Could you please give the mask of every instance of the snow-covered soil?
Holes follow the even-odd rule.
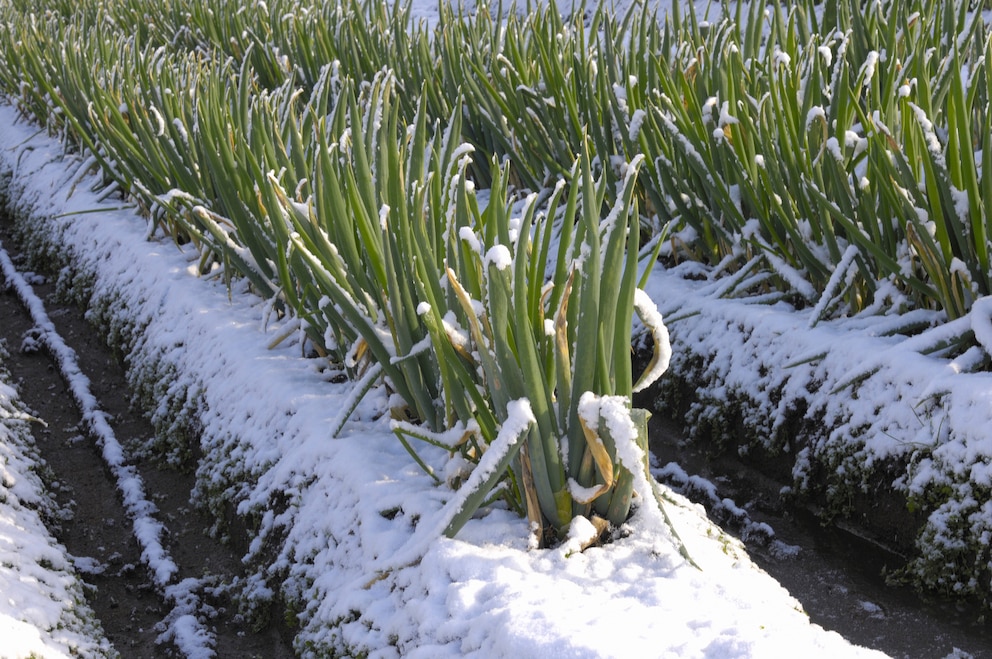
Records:
[[[746,457],[749,451],[790,464],[794,490],[787,492],[820,502],[830,515],[857,516],[869,525],[893,523],[892,515],[906,518],[901,538],[886,538],[899,550],[915,555],[902,575],[912,582],[945,594],[987,596],[990,590],[988,537],[992,528],[992,374],[982,369],[992,353],[992,299],[977,300],[970,315],[949,323],[935,312],[911,312],[901,315],[865,315],[813,323],[814,310],[797,310],[782,301],[771,305],[761,296],[733,298],[734,277],[717,278],[690,263],[667,272],[657,271],[646,288],[668,320],[674,352],[668,389],[660,392],[658,405],[684,409],[688,435],[721,443]],[[878,494],[897,501],[902,511],[878,507]],[[960,349],[952,343],[959,337],[974,337],[970,348]]]
[[[382,418],[382,400],[371,396],[337,440],[326,433],[352,388],[320,360],[306,359],[293,341],[266,348],[280,328],[260,300],[236,290],[230,297],[221,282],[196,278],[192,255],[163,239],[147,240],[145,223],[128,210],[91,211],[119,204],[99,200],[78,160],[64,157],[59,144],[19,120],[13,107],[0,107],[0,171],[9,176],[8,201],[37,250],[62,264],[62,286],[90,295],[91,316],[127,356],[131,378],[148,403],[166,449],[178,457],[192,452],[185,439],[198,430],[197,502],[219,514],[218,530],[225,532],[224,513],[234,509],[253,537],[246,557],[254,573],[244,591],[259,615],[281,598],[298,617],[297,650],[304,655],[366,653],[370,656],[789,656],[873,656],[811,623],[795,599],[751,561],[742,545],[709,522],[698,507],[671,493],[667,511],[699,569],[682,558],[664,521],[653,506],[640,506],[619,542],[578,553],[572,543],[555,549],[528,552],[526,522],[499,508],[488,509],[451,541],[434,535],[453,492],[437,486],[412,463]],[[168,588],[182,589],[170,576],[167,558],[148,550],[146,560]],[[28,583],[36,566],[19,554],[9,559],[11,573]],[[34,629],[34,620],[4,597],[0,601],[1,614]],[[52,546],[43,528],[22,526],[26,544]],[[662,302],[670,297],[666,285],[654,283],[650,291]],[[41,562],[41,566],[66,570],[66,561]],[[1,506],[6,520],[10,495]]]

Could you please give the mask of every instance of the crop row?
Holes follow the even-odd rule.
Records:
[[[230,79],[248,74],[247,95],[288,85],[318,109],[325,109],[327,66],[353,81],[368,83],[385,67],[394,73],[403,123],[411,123],[421,102],[430,118],[444,121],[458,109],[465,119],[460,137],[482,152],[510,161],[513,184],[536,191],[570,175],[571,164],[588,140],[596,163],[614,185],[623,177],[612,164],[646,156],[638,187],[647,232],[671,228],[689,256],[735,268],[761,265],[777,275],[780,288],[805,304],[843,302],[841,312],[901,305],[943,309],[953,318],[965,314],[975,298],[991,292],[988,225],[992,204],[979,193],[990,184],[989,45],[984,19],[956,0],[800,2],[789,9],[757,3],[725,4],[711,22],[675,10],[663,20],[644,5],[618,18],[602,7],[591,15],[563,18],[553,9],[502,12],[484,5],[471,12],[443,5],[436,24],[413,23],[408,5],[278,1],[245,5],[224,0],[171,0],[159,3],[49,3],[49,12],[9,32],[14,43],[46,45],[50,66],[32,69],[11,57],[7,83],[11,89],[62,66],[57,54],[68,43],[82,43],[79,60],[109,62],[107,49],[169,54],[170,65],[187,74],[190,65],[231,66]],[[484,158],[469,169],[475,181],[489,186],[489,166]],[[41,95],[26,101],[41,117],[49,117],[52,102]],[[72,110],[85,118],[88,97],[76,98]],[[137,87],[142,96],[153,96],[155,87]],[[27,2],[20,15],[37,6]]]
[[[194,0],[26,3],[16,0],[2,7],[0,85],[22,108],[78,149],[149,216],[152,226],[201,247],[201,271],[243,275],[280,312],[294,316],[316,350],[348,368],[363,392],[383,381],[392,393],[396,435],[424,467],[411,438],[442,446],[476,468],[447,530],[451,534],[484,500],[501,495],[533,520],[538,539],[560,537],[580,514],[614,527],[626,517],[637,466],[623,446],[645,443],[644,413],[629,409],[633,385],[629,331],[635,309],[655,338],[655,357],[642,385],[666,368],[665,327],[637,286],[662,247],[671,258],[696,258],[737,275],[729,294],[761,294],[815,307],[815,316],[937,307],[953,318],[968,313],[974,299],[990,292],[988,221],[992,205],[992,131],[987,113],[992,64],[984,21],[953,0],[801,2],[790,7],[723,3],[717,19],[701,21],[692,8],[661,17],[644,4],[618,16],[603,4],[590,13],[563,17],[556,8],[440,7],[436,23],[411,21],[409,5],[345,2]]]
[[[468,173],[473,148],[461,142],[461,111],[441,121],[430,117],[422,95],[407,125],[396,75],[385,69],[362,83],[340,74],[339,64],[324,66],[312,90],[304,94],[289,80],[267,89],[246,59],[237,61],[205,47],[140,46],[98,11],[95,18],[24,17],[24,30],[8,53],[9,71],[32,71],[37,87],[16,83],[22,102],[80,146],[149,215],[154,225],[201,246],[203,272],[240,273],[281,312],[294,316],[316,349],[352,371],[359,394],[382,381],[391,392],[395,433],[424,468],[411,438],[442,446],[476,469],[452,475],[467,478],[446,530],[451,535],[488,498],[501,495],[533,519],[536,542],[561,536],[576,515],[597,519],[600,532],[627,518],[634,480],[645,468],[635,448],[646,445],[646,414],[629,410],[632,385],[629,332],[635,307],[651,325],[653,304],[637,293],[638,215],[633,195],[639,163],[629,163],[620,189],[595,172],[587,149],[569,172],[573,184],[522,197],[509,190],[510,166],[493,162],[483,204]],[[616,448],[626,441],[635,451]]]

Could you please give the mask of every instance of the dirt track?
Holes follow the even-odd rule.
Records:
[[[6,364],[23,403],[48,425],[34,430],[37,445],[53,476],[52,488],[64,515],[54,533],[71,554],[96,568],[83,576],[89,587],[87,596],[107,635],[124,658],[180,657],[174,646],[155,642],[169,608],[156,592],[112,478],[91,438],[84,436],[79,415],[56,366],[44,351],[35,349],[30,339],[33,323],[12,292],[0,292],[0,340],[5,340],[12,357]],[[180,568],[180,578],[212,576],[217,586],[229,585],[243,573],[239,554],[206,535],[211,522],[188,504],[194,476],[162,466],[153,456],[142,456],[138,449],[155,432],[140,414],[130,409],[128,391],[120,360],[110,353],[78,308],[54,301],[54,286],[47,280],[33,278],[32,283],[64,341],[73,348],[102,410],[111,416],[115,435],[129,453],[144,480],[149,499],[159,508],[158,516],[170,534],[163,542]],[[217,657],[275,659],[293,656],[290,635],[271,625],[258,633],[248,628],[230,597],[220,592],[206,599],[207,626],[217,635]],[[17,252],[6,225],[0,223],[0,239],[17,264]]]

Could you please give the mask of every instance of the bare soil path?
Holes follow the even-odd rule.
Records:
[[[54,532],[83,569],[90,604],[102,622],[107,635],[124,658],[181,657],[174,645],[156,643],[169,608],[154,588],[112,478],[91,438],[84,436],[79,415],[56,366],[45,352],[32,349],[30,338],[33,323],[13,293],[0,291],[0,340],[6,341],[11,358],[6,364],[25,406],[48,424],[46,428],[37,427],[34,434],[40,452],[51,471],[53,493],[66,514]],[[206,600],[207,627],[216,635],[216,657],[278,659],[293,656],[290,633],[274,626],[258,631],[250,629],[238,613],[238,607],[222,586],[234,583],[244,573],[238,552],[206,535],[212,522],[188,503],[193,485],[193,473],[180,473],[137,451],[131,460],[143,478],[148,498],[159,508],[158,516],[170,534],[163,542],[180,568],[180,577],[208,578],[218,586]],[[154,434],[153,429],[140,413],[131,409],[123,367],[86,320],[82,309],[55,301],[53,286],[47,278],[33,278],[34,292],[43,300],[60,335],[74,350],[101,408],[111,416],[114,433],[125,449],[133,450]],[[16,248],[6,225],[0,220],[0,239],[17,264]]]

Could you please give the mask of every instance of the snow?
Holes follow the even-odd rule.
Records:
[[[824,315],[831,302],[843,292],[840,287],[842,281],[854,264],[854,260],[860,251],[856,246],[850,244],[835,268],[824,291],[810,316],[808,327],[814,327]]]
[[[513,260],[510,250],[505,245],[495,245],[488,250],[484,260],[487,266],[491,265],[498,270],[504,270],[512,266]]]
[[[697,567],[683,558],[659,509],[651,503],[654,485],[636,468],[636,510],[617,542],[576,553],[570,542],[554,549],[529,550],[527,521],[495,504],[480,510],[452,540],[440,535],[465,490],[452,491],[418,469],[391,432],[384,395],[368,395],[335,440],[327,432],[356,385],[329,378],[319,360],[304,358],[291,339],[267,349],[281,322],[264,323],[266,303],[236,288],[229,294],[220,280],[194,277],[188,267],[192,254],[159,237],[147,241],[145,223],[128,210],[75,213],[100,207],[86,184],[70,189],[78,161],[61,157],[61,145],[20,121],[12,107],[0,107],[0,170],[13,174],[9,190],[14,208],[48,240],[58,240],[74,271],[93,275],[91,316],[127,336],[130,374],[137,384],[166,383],[155,420],[167,428],[195,419],[201,430],[197,502],[228,501],[260,522],[245,559],[253,571],[245,591],[263,609],[276,591],[299,610],[298,651],[306,657],[326,652],[375,657],[550,656],[575,657],[651,656],[666,657],[877,656],[811,623],[796,600],[751,561],[742,545],[709,522],[697,506],[669,490],[666,511]],[[174,607],[164,625],[171,639],[189,638],[188,656],[206,656],[211,640],[192,624],[196,582],[168,585]],[[497,460],[529,424],[526,401],[518,401],[498,440],[469,478],[483,478],[488,463]],[[4,597],[0,612],[9,627],[41,635],[52,628],[45,620],[22,621]],[[669,278],[652,277],[652,298],[670,303],[680,295]],[[442,474],[447,453],[427,447],[422,456]],[[25,528],[14,536],[35,547],[44,530]],[[11,559],[21,572],[33,565],[22,552]],[[623,462],[640,463],[631,441]]]
[[[804,129],[808,132],[812,124],[817,121],[821,121],[826,122],[826,110],[821,106],[814,106],[808,111]]]
[[[975,301],[970,316],[972,320],[972,330],[980,344],[987,354],[992,354],[992,298],[987,297]]]
[[[647,114],[644,110],[639,108],[635,111],[631,117],[629,125],[629,139],[636,142],[639,138],[641,129],[644,122],[647,118]]]
[[[870,51],[867,56],[866,59],[859,72],[859,77],[863,75],[863,87],[867,89],[870,85],[872,79],[876,73],[877,65],[880,60],[880,54],[876,51]]]
[[[779,50],[777,47],[773,56],[773,63],[776,65],[781,65],[787,67],[791,64],[791,58],[786,52]]]
[[[828,46],[819,46],[818,51],[821,56],[824,60],[824,65],[829,68],[832,62],[833,54]]]
[[[467,243],[472,251],[477,254],[482,255],[483,250],[481,242],[475,232],[469,226],[462,226],[459,231],[459,238],[463,241]]]
[[[633,388],[634,393],[644,390],[659,379],[669,367],[672,354],[669,333],[662,316],[658,311],[654,302],[642,289],[636,289],[634,299],[634,306],[638,316],[645,327],[651,333],[655,348],[655,356],[650,363],[648,368],[641,376]]]

